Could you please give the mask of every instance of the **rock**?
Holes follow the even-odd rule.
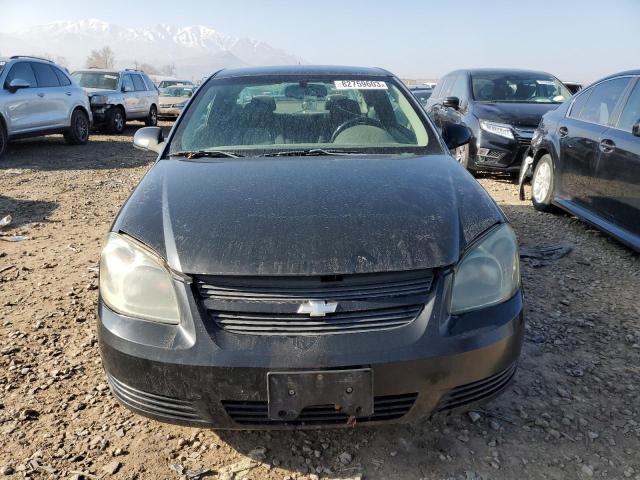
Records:
[[[352,461],[352,457],[349,453],[345,451],[338,455],[338,459],[343,465],[347,465]]]
[[[15,473],[15,469],[11,466],[10,465],[6,465],[1,468],[0,471],[1,474],[7,476],[12,475]]]
[[[588,436],[591,440],[595,440],[595,439],[599,438],[599,434],[595,432],[591,431],[590,430],[587,434]]]
[[[593,468],[585,464],[583,464],[582,466],[581,464],[580,473],[585,477],[593,477],[594,473]]]
[[[264,447],[258,447],[248,452],[248,457],[256,461],[263,462],[266,458],[266,448]]]
[[[496,431],[500,429],[500,425],[497,421],[492,419],[489,423],[490,428]]]
[[[468,416],[472,423],[476,423],[477,421],[481,419],[481,415],[477,412],[473,411],[469,411],[471,412],[468,412]]]
[[[113,475],[118,472],[122,465],[119,461],[113,461],[102,468],[103,471],[110,475]]]

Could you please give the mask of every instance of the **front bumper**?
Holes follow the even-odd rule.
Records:
[[[514,128],[514,139],[510,139],[488,132],[481,130],[476,138],[474,154],[469,163],[472,169],[514,172],[519,171],[521,165],[524,157],[530,146],[534,129],[524,129]]]
[[[140,414],[171,423],[229,429],[284,428],[346,426],[348,418],[328,406],[308,406],[295,421],[272,421],[267,414],[267,376],[268,372],[334,370],[367,367],[373,372],[374,412],[372,416],[357,419],[357,423],[409,422],[441,412],[468,406],[500,393],[513,377],[521,348],[524,329],[523,298],[521,291],[502,304],[456,317],[449,316],[442,307],[451,283],[445,274],[420,314],[411,324],[392,330],[312,336],[256,336],[221,332],[197,303],[189,285],[179,291],[181,299],[189,307],[180,326],[169,326],[129,319],[115,313],[101,302],[98,307],[100,344],[103,362],[112,391],[122,404]]]
[[[108,114],[111,109],[116,107],[112,105],[95,105],[91,104],[91,110],[93,118],[93,125],[99,125],[104,124],[107,120]]]
[[[178,117],[181,113],[184,107],[177,107],[173,106],[169,107],[163,107],[162,104],[159,108],[158,112],[158,116],[161,117]]]

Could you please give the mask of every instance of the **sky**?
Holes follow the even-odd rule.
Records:
[[[111,0],[103,2],[34,0],[0,0],[0,33],[56,21],[95,18],[126,27],[143,27],[163,23],[179,26],[201,24],[232,36],[254,38],[304,58],[308,63],[339,64],[383,67],[404,78],[436,78],[455,68],[476,67],[512,67],[545,70],[564,80],[589,82],[611,73],[640,67],[640,0],[536,0],[529,2],[514,0],[439,0],[348,1],[230,0],[221,1],[169,0]]]

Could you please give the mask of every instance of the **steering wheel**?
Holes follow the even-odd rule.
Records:
[[[383,124],[379,120],[364,116],[360,116],[348,120],[344,122],[337,127],[333,133],[331,137],[331,142],[333,143],[339,134],[348,129],[354,126],[361,125],[368,125],[380,128],[381,129],[386,130]]]

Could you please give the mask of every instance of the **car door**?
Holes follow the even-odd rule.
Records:
[[[600,141],[600,152],[595,171],[595,186],[597,194],[594,199],[594,206],[601,215],[614,224],[621,227],[635,235],[640,236],[640,136],[634,135],[633,128],[637,125],[636,129],[640,131],[640,80],[633,78],[629,94],[618,117],[611,127],[604,132]]]
[[[65,126],[71,124],[71,118],[72,112],[76,105],[84,100],[86,93],[81,89],[75,88],[70,79],[62,70],[55,66],[51,66],[58,78],[60,85],[61,92],[64,94],[63,100],[65,104],[64,109],[65,120],[64,122]]]
[[[8,93],[6,97],[4,115],[7,120],[8,134],[12,135],[24,132],[38,128],[43,120],[38,118],[39,107],[39,103],[41,99],[38,95],[37,82],[33,71],[28,61],[18,61],[11,66],[5,80],[4,89],[8,91],[8,87],[11,81],[15,79],[23,80],[29,84],[28,88],[19,89],[12,93]]]
[[[42,62],[30,62],[35,75],[41,100],[39,106],[39,114],[42,118],[42,128],[54,128],[66,126],[68,119],[68,109],[67,105],[68,101],[67,97],[64,92],[57,75],[51,66]]]
[[[557,174],[557,182],[556,191],[559,198],[580,204],[588,208],[592,208],[597,192],[595,184],[595,170],[600,151],[599,146],[602,136],[609,127],[610,118],[614,113],[618,102],[628,84],[629,78],[617,78],[604,81],[580,93],[574,101],[566,116],[557,123],[557,132],[559,139],[560,163],[556,166]]]
[[[131,74],[135,89],[135,95],[137,98],[137,117],[145,117],[149,111],[150,105],[148,93],[146,87],[142,78],[139,74]]]
[[[135,91],[135,88],[131,74],[122,74],[122,88],[124,95],[124,101],[126,113],[127,118],[136,118],[139,114],[139,101]]]

